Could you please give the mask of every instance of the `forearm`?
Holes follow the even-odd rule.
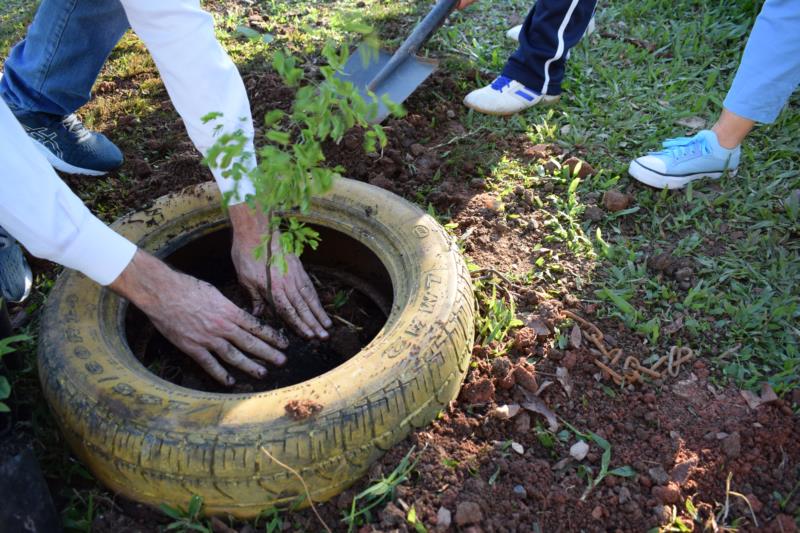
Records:
[[[248,99],[243,82],[235,65],[215,37],[212,16],[201,9],[198,0],[121,0],[133,30],[144,42],[154,59],[172,101],[183,120],[191,139],[199,151],[205,155],[215,141],[215,124],[222,124],[221,132],[242,131],[250,140],[245,149],[254,154],[252,118]],[[211,169],[222,193],[231,192],[237,185],[232,178],[222,176],[224,169]],[[248,178],[238,183],[238,198],[232,198],[231,205],[242,201],[255,190]],[[200,118],[211,112],[222,113],[221,121],[204,124]],[[255,166],[254,155],[248,160],[241,161],[248,169]]]
[[[91,214],[81,201],[61,180],[44,157],[35,147],[4,102],[0,99],[0,158],[5,169],[0,176],[0,225],[25,246],[32,254],[80,271],[97,282],[105,285],[111,283],[129,263],[136,250],[136,246],[120,236]]]

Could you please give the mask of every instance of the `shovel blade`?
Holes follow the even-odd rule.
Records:
[[[381,101],[386,94],[390,101],[399,104],[409,97],[416,88],[424,82],[436,68],[438,62],[415,56],[409,56],[382,82],[373,91],[378,98],[378,114],[368,119],[372,123],[380,123],[389,115],[389,110]],[[362,97],[368,102],[372,101],[367,94],[367,87],[372,80],[391,58],[393,54],[386,51],[380,50],[377,58],[373,56],[368,58],[364,55],[363,47],[359,47],[350,57],[342,72],[336,75],[339,79],[351,82],[359,91]]]

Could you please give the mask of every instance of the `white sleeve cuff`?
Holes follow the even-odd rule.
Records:
[[[76,237],[56,260],[65,266],[78,270],[101,285],[109,285],[118,277],[131,261],[137,249],[134,244],[115,232],[94,216],[90,215],[85,218]]]

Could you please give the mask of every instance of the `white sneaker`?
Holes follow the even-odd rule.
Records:
[[[523,84],[504,76],[499,76],[490,85],[470,92],[464,99],[464,104],[468,107],[482,113],[493,115],[511,115],[540,103],[545,104],[553,104],[560,99],[560,95],[555,96],[541,95],[523,85]]]
[[[510,39],[519,42],[519,35],[522,29],[522,25],[518,25],[513,27],[506,32],[506,37]],[[596,29],[595,19],[593,15],[588,24],[583,37],[587,37],[593,33]]]

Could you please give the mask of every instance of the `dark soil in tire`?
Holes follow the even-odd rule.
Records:
[[[323,305],[334,323],[328,340],[307,340],[299,336],[278,317],[271,314],[262,317],[266,323],[286,336],[291,344],[284,351],[289,361],[282,367],[267,364],[268,376],[260,381],[235,368],[226,367],[237,382],[231,387],[223,387],[204,372],[200,367],[163,337],[141,311],[132,306],[128,310],[126,321],[128,342],[134,354],[154,374],[177,385],[197,390],[224,393],[242,393],[266,391],[300,383],[333,369],[352,357],[371,341],[384,325],[387,311],[391,304],[391,285],[386,272],[372,252],[354,240],[332,230],[317,228],[324,236],[319,250],[304,253],[303,260]],[[249,297],[238,282],[230,256],[230,237],[228,229],[201,238],[175,252],[166,260],[175,268],[211,283],[236,304],[246,310],[250,307]],[[349,263],[341,257],[348,256],[362,263],[362,270]]]

